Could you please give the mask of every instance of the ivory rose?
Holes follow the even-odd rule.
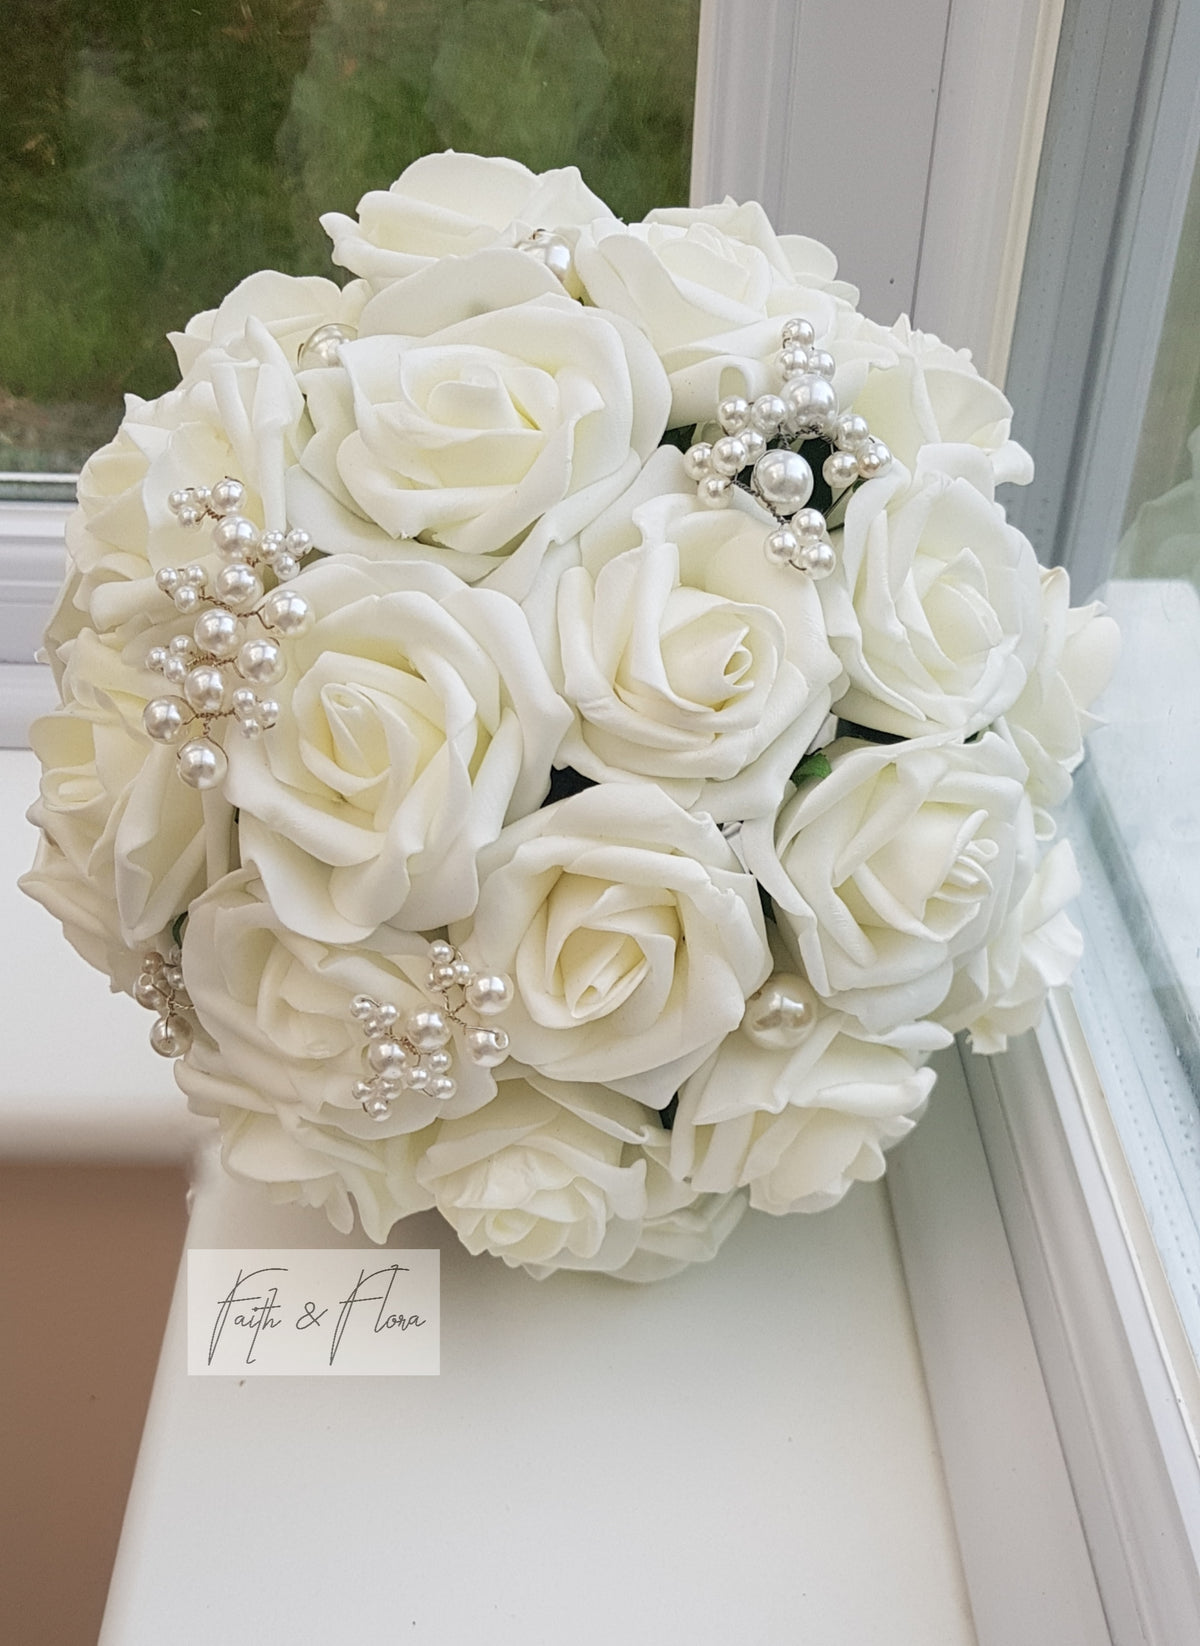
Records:
[[[576,717],[558,758],[594,780],[653,780],[679,804],[704,810],[720,822],[773,810],[784,783],[822,727],[841,668],[825,637],[819,597],[810,580],[768,562],[763,552],[764,522],[752,506],[713,513],[698,502],[675,449],[665,448],[650,461],[637,484],[581,536],[581,565],[565,571],[558,586],[558,674]]]
[[[1068,574],[1061,567],[1040,569],[1041,613],[1040,646],[1020,697],[1005,714],[1004,722],[1029,770],[1028,793],[1039,811],[1040,833],[1053,833],[1053,823],[1040,809],[1062,804],[1071,790],[1071,775],[1083,758],[1083,737],[1098,721],[1088,710],[1110,680],[1121,641],[1117,627],[1098,602],[1074,609],[1069,603],[1070,587]]]
[[[282,923],[252,868],[228,873],[191,904],[182,947],[186,986],[205,1034],[177,1067],[180,1086],[210,1107],[239,1100],[244,1087],[273,1107],[286,1107],[364,1141],[422,1129],[436,1118],[465,1114],[487,1103],[496,1092],[493,1076],[466,1057],[457,1026],[450,1042],[458,1091],[448,1100],[407,1089],[383,1122],[367,1116],[353,1093],[355,1083],[365,1077],[364,1036],[349,1007],[359,993],[395,1005],[401,1017],[430,1004],[426,981],[430,963],[427,943],[415,934],[381,926],[371,943],[342,948],[301,936]]]
[[[909,738],[945,729],[967,735],[991,723],[1019,698],[1038,652],[1039,574],[1032,548],[990,497],[990,478],[979,454],[959,453],[942,461],[922,459],[912,481],[901,468],[863,486],[850,500],[841,537],[839,571],[820,585],[830,640],[850,680],[836,707],[842,719]]]
[[[429,1131],[368,1139],[351,1136],[340,1127],[321,1126],[297,1111],[285,1108],[270,1111],[227,1104],[215,1110],[221,1129],[223,1165],[234,1177],[268,1186],[274,1204],[295,1204],[324,1210],[332,1226],[342,1234],[352,1233],[356,1210],[365,1237],[382,1245],[397,1220],[431,1208],[431,1195],[416,1180],[415,1169],[429,1141]],[[245,1089],[247,1104],[254,1105],[254,1094]]]
[[[451,929],[451,938],[480,970],[506,972],[515,980],[515,999],[502,1018],[513,1058],[550,1077],[601,1083],[660,1108],[668,1102],[680,1083],[740,1020],[745,999],[771,968],[757,889],[710,818],[686,813],[655,788],[603,783],[514,822],[479,856],[480,895],[474,918]]]
[[[40,794],[29,815],[57,850],[45,858],[24,889],[60,912],[68,936],[81,936],[80,952],[111,975],[118,987],[128,987],[133,979],[115,940],[135,954],[164,940],[176,918],[204,887],[208,872],[223,873],[230,860],[233,814],[219,793],[202,796],[177,779],[174,750],[149,743],[140,719],[147,700],[156,694],[156,677],[134,664],[90,630],[84,630],[64,648],[59,660],[64,706],[34,722],[29,739],[42,767]],[[111,901],[111,915],[103,924],[110,941],[106,963],[96,941],[98,894]],[[79,920],[66,911],[66,888],[74,882],[82,887]]]
[[[471,582],[490,574],[494,586],[523,599],[548,548],[573,536],[629,485],[662,436],[670,398],[663,370],[647,342],[629,321],[568,299],[555,277],[521,252],[500,250],[437,265],[373,297],[360,318],[358,339],[339,349],[339,365],[301,374],[316,432],[289,483],[292,518],[325,547],[385,557],[438,560]]]
[[[990,731],[973,744],[937,737],[883,746],[841,739],[825,751],[832,768],[829,776],[807,781],[785,801],[776,817],[747,822],[737,840],[744,859],[773,901],[782,937],[820,996],[860,1021],[870,1035],[880,1035],[933,1014],[949,992],[958,960],[991,942],[1014,896],[1023,891],[1034,866],[1021,848],[1024,766],[1008,742]]]
[[[977,372],[968,350],[952,348],[933,335],[916,329],[904,315],[889,329],[868,325],[880,355],[855,385],[853,410],[867,419],[871,430],[906,468],[913,471],[923,447],[927,461],[935,457],[937,448],[948,445],[973,447],[984,458],[992,483],[1029,483],[1034,469],[1028,453],[1011,438],[1012,407],[1000,390]]]
[[[870,1181],[884,1175],[883,1152],[913,1129],[934,1084],[934,1071],[922,1066],[931,1049],[950,1043],[950,1035],[929,1024],[912,1026],[888,1044],[863,1035],[851,1018],[823,1008],[803,1043],[791,1049],[769,1049],[753,1042],[743,1030],[729,1035],[713,1058],[684,1083],[671,1135],[671,1164],[674,1174],[697,1189],[717,1193],[746,1187],[751,1207],[776,1215],[823,1210],[840,1200],[854,1181]]]
[[[227,793],[239,810],[242,859],[254,865],[280,918],[295,932],[327,942],[357,942],[386,922],[426,931],[471,913],[476,897],[475,855],[506,823],[538,805],[549,786],[551,764],[570,715],[550,684],[519,605],[497,592],[470,588],[440,566],[374,562],[341,555],[318,563],[289,585],[306,596],[318,619],[306,635],[288,643],[288,673],[275,689],[282,708],[277,727],[257,743],[229,737]]]
[[[653,210],[642,223],[627,226],[608,218],[592,223],[579,235],[575,256],[577,272],[591,301],[636,323],[650,340],[669,374],[672,398],[671,426],[686,426],[711,421],[723,395],[756,395],[778,386],[772,360],[779,350],[783,322],[797,315],[809,319],[824,344],[841,334],[856,349],[855,289],[836,280],[835,256],[818,242],[799,236],[777,236],[758,203],[739,205],[728,199],[718,206]]]
[[[539,1080],[535,1077],[503,1079],[493,1102],[477,1115],[443,1122],[418,1167],[418,1178],[471,1253],[491,1252],[510,1266],[527,1266],[539,1277],[555,1268],[619,1269],[635,1252],[646,1209],[646,1164],[639,1146],[660,1130],[656,1117],[628,1098],[596,1088]]]
[[[495,245],[512,246],[536,229],[557,230],[611,217],[610,209],[587,188],[575,166],[536,174],[512,159],[449,152],[423,156],[408,167],[388,189],[370,191],[359,201],[357,220],[341,213],[326,213],[320,221],[333,242],[332,261],[379,285],[411,275],[445,257],[461,256]]]

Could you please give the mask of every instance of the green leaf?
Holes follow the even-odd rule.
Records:
[[[831,763],[823,751],[819,750],[810,754],[797,766],[792,774],[792,781],[798,785],[810,780],[818,780],[829,776],[832,771]]]
[[[182,946],[183,931],[188,919],[188,911],[186,910],[174,920],[171,930],[172,940],[176,946]]]

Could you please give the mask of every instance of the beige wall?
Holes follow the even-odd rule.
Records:
[[[186,1223],[184,1173],[170,1168],[4,1164],[0,1174],[0,1646],[94,1646]]]

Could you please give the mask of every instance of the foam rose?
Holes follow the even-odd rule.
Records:
[[[742,1016],[744,1001],[771,968],[756,887],[711,819],[686,813],[655,788],[603,783],[514,822],[479,858],[480,896],[473,920],[451,930],[451,937],[479,970],[507,972],[517,992],[503,1019],[513,1058],[553,1078],[600,1083],[660,1108]]]
[[[318,619],[306,636],[288,643],[288,673],[276,689],[282,711],[274,731],[253,744],[230,736],[227,793],[239,810],[242,857],[258,869],[271,902],[291,930],[328,942],[354,942],[387,921],[424,931],[470,913],[476,897],[475,855],[510,819],[538,806],[549,785],[551,764],[570,715],[551,685],[519,605],[497,592],[470,588],[439,566],[369,562],[343,555],[320,562],[289,586],[305,594]]]
[[[763,551],[764,521],[752,506],[713,513],[698,503],[677,451],[665,447],[648,465],[636,485],[581,536],[581,565],[565,571],[558,586],[557,669],[576,718],[558,759],[597,781],[653,780],[680,805],[705,810],[719,822],[772,811],[786,780],[814,739],[828,712],[839,665],[826,639],[819,597],[809,579],[768,562]]]
[[[782,938],[821,997],[860,1021],[872,1036],[933,1014],[950,989],[958,959],[989,943],[1034,869],[1022,846],[1023,764],[1007,741],[990,731],[972,744],[937,737],[882,747],[844,738],[827,748],[831,775],[804,783],[781,807],[777,817],[748,822],[737,838],[742,856],[774,902]]]
[[[628,321],[570,300],[553,276],[520,251],[492,251],[437,265],[373,297],[361,315],[358,338],[339,350],[340,365],[302,374],[316,432],[289,481],[291,517],[323,547],[380,557],[438,560],[471,582],[489,575],[494,586],[523,599],[548,549],[579,532],[633,480],[665,428],[670,395],[661,366],[645,339]]]
[[[369,191],[358,203],[357,220],[341,213],[326,213],[320,221],[333,242],[332,260],[379,286],[411,275],[442,258],[466,255],[493,245],[512,246],[539,228],[553,231],[611,217],[610,209],[585,186],[576,167],[561,168],[538,174],[510,159],[451,152],[423,156],[407,168],[387,190]]]

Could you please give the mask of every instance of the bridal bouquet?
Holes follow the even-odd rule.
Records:
[[[70,572],[46,639],[63,706],[35,724],[42,847],[23,886],[58,918],[76,949],[155,1015],[151,1036],[196,1110],[218,1118],[227,1166],[382,1242],[399,1218],[436,1206],[466,1245],[539,1275],[570,1267],[648,1280],[713,1254],[748,1205],[776,1214],[829,1208],[914,1126],[934,1084],[927,1057],[962,1029],[985,1054],[1033,1024],[1080,949],[1064,908],[1078,888],[1069,844],[1051,838],[1116,641],[1099,607],[1070,608],[1066,574],[1042,569],[993,492],[1032,473],[1001,393],[934,336],[865,319],[824,246],[774,232],[757,204],[661,210],[626,226],[568,169],[538,176],[509,160],[433,155],[326,226],[349,283],[259,272],[174,337],[180,384],[154,402],[131,397],[118,436],[86,465],[68,534]]]

